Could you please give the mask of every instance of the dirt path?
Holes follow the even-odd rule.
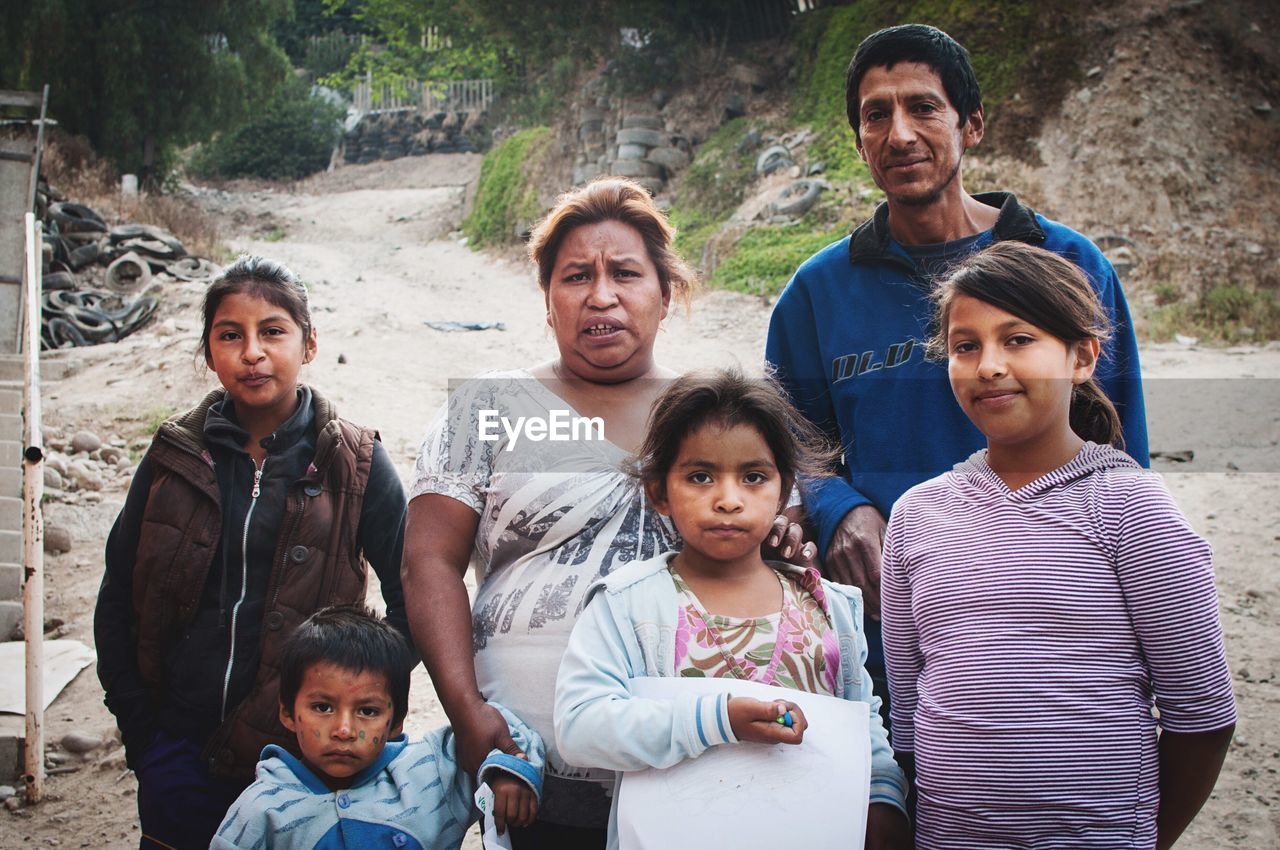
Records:
[[[541,297],[526,264],[471,251],[453,235],[469,185],[478,172],[479,157],[455,154],[349,168],[305,182],[289,192],[207,193],[207,203],[241,228],[229,235],[233,248],[282,259],[309,280],[320,353],[303,378],[324,389],[346,415],[378,427],[402,473],[409,471],[422,429],[444,397],[447,383],[485,369],[530,364],[553,356]],[[1280,686],[1276,643],[1280,581],[1277,543],[1280,539],[1280,404],[1271,375],[1280,374],[1280,349],[1199,350],[1167,347],[1143,350],[1151,398],[1153,449],[1196,451],[1190,464],[1157,463],[1191,522],[1215,544],[1224,623],[1241,712],[1239,731],[1216,794],[1179,847],[1210,849],[1275,847],[1280,838]],[[199,284],[171,289],[158,323],[121,343],[70,352],[79,371],[46,392],[45,415],[51,431],[68,434],[86,428],[142,446],[158,419],[188,406],[213,384],[193,357],[199,334]],[[47,801],[35,809],[0,815],[0,846],[136,847],[135,785],[118,749],[91,757],[78,771],[50,778]],[[92,610],[101,574],[101,547],[128,485],[124,473],[99,493],[48,504],[46,517],[76,535],[73,551],[47,559],[48,616],[64,620],[63,634],[92,644]],[[754,371],[760,361],[769,306],[754,298],[712,291],[697,299],[691,316],[673,315],[659,341],[659,359],[678,368],[736,363]],[[91,667],[80,675],[47,712],[47,734],[53,742],[72,729],[109,735],[114,726]],[[444,720],[422,671],[416,675],[409,731],[425,731]],[[503,320],[507,330],[443,334],[422,324],[432,320]]]

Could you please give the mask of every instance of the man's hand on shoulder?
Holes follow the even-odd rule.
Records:
[[[881,561],[886,520],[873,505],[861,505],[849,511],[840,522],[833,536],[823,563],[824,575],[830,580],[858,587],[862,592],[867,615],[878,621],[880,617],[880,597]]]

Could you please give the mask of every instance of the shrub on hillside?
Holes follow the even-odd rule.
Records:
[[[340,135],[343,110],[321,97],[314,95],[299,81],[286,86],[264,107],[239,128],[217,136],[198,151],[191,164],[192,171],[200,176],[221,178],[252,177],[271,179],[298,179],[327,167],[334,147]]]
[[[517,241],[517,231],[530,226],[543,212],[538,199],[536,175],[537,167],[552,137],[549,127],[537,127],[520,131],[496,145],[484,156],[473,209],[461,226],[474,247]]]

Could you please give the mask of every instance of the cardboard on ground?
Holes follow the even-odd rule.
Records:
[[[45,710],[69,682],[86,666],[94,662],[96,658],[94,651],[78,640],[60,639],[43,641],[42,696]],[[25,714],[25,643],[21,641],[0,642],[0,713]]]
[[[869,708],[867,704],[726,678],[701,679],[672,677],[632,679],[632,695],[652,699],[672,699],[679,693],[731,694],[765,700],[789,700],[799,705],[810,723],[801,745],[730,744],[713,747],[701,756],[667,769],[652,769],[624,773],[618,789],[618,829],[621,850],[706,850],[710,848],[803,847],[807,850],[850,850],[864,845],[870,778]]]

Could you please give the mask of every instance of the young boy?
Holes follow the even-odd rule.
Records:
[[[304,621],[286,643],[281,654],[280,719],[296,735],[302,760],[274,745],[264,748],[255,781],[238,797],[214,838],[210,850],[245,848],[390,847],[457,850],[476,814],[471,800],[477,783],[457,766],[451,730],[446,726],[411,744],[401,730],[407,707],[412,657],[404,639],[394,629],[359,606],[337,606],[321,610]],[[480,768],[479,777],[493,789],[495,821],[501,831],[507,823],[523,827],[533,822],[540,794],[544,748],[539,736],[500,706],[495,706],[507,718],[513,738],[529,758],[523,759],[494,750]]]

